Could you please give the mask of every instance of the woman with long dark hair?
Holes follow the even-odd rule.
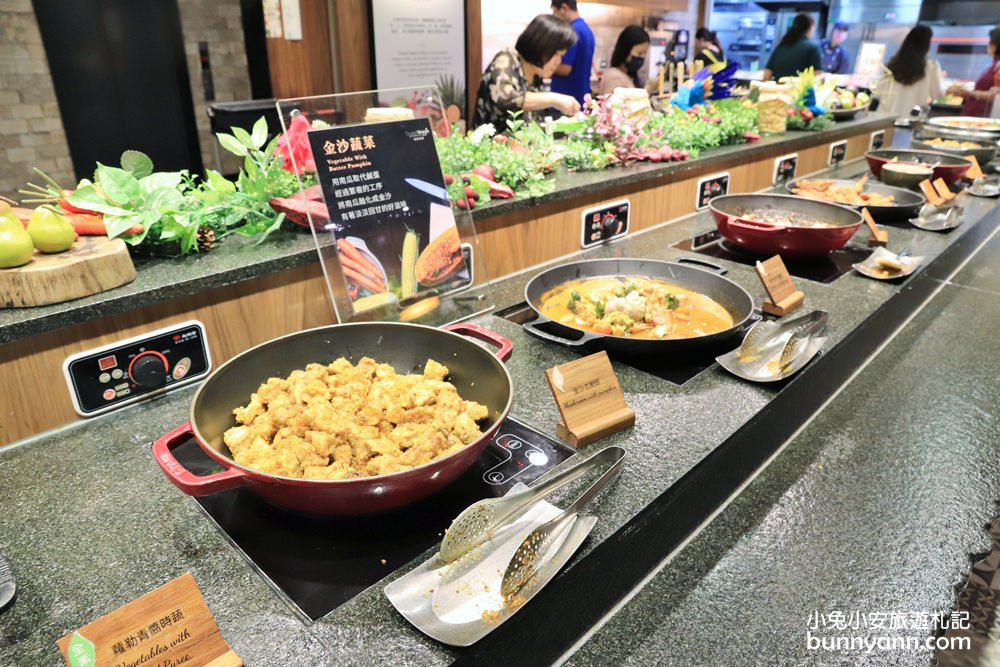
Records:
[[[815,21],[807,14],[801,13],[796,15],[778,45],[771,54],[763,74],[763,80],[768,81],[772,79],[778,80],[786,76],[794,76],[799,72],[811,67],[817,72],[822,69],[821,54],[818,45],[810,40]]]
[[[880,111],[897,116],[908,116],[913,107],[926,105],[942,95],[942,79],[940,66],[935,60],[928,58],[933,34],[931,28],[919,24],[907,34],[898,50],[889,60],[886,66],[890,73],[879,86]]]
[[[602,74],[598,90],[599,95],[611,94],[616,88],[636,88],[641,87],[638,77],[639,72],[645,62],[645,58],[649,50],[650,38],[647,32],[640,25],[629,25],[621,32],[616,42],[611,58],[609,66]]]
[[[693,59],[695,63],[701,62],[706,66],[713,64],[713,57],[715,62],[721,62],[725,60],[723,49],[719,41],[716,33],[703,26],[698,29],[695,34],[694,39],[695,54]]]
[[[948,94],[959,96],[964,99],[962,115],[988,117],[992,110],[993,102],[1000,86],[1000,28],[995,28],[989,33],[988,53],[993,59],[992,63],[980,76],[976,81],[972,90],[956,85],[948,89]]]

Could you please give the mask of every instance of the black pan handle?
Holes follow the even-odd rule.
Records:
[[[693,265],[696,268],[702,268],[722,276],[726,275],[728,273],[728,269],[722,266],[700,258],[684,257],[677,259],[677,263]]]
[[[582,337],[576,340],[559,336],[543,330],[537,326],[553,322],[549,318],[543,317],[539,317],[535,319],[521,324],[530,336],[566,347],[575,348],[581,347],[592,340],[596,339],[600,335],[588,332],[582,332]]]

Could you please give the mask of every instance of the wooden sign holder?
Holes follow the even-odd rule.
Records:
[[[57,644],[68,665],[95,665],[136,664],[141,661],[148,665],[182,664],[186,667],[242,667],[243,662],[226,642],[203,598],[191,573],[186,573],[135,600],[59,639]],[[147,656],[154,656],[147,663]]]
[[[633,426],[635,422],[635,413],[626,403],[607,353],[603,351],[546,370],[545,374],[562,419],[557,425],[557,435],[575,447],[581,447],[616,432]]]
[[[882,229],[877,226],[867,208],[862,208],[862,214],[863,218],[870,232],[870,236],[868,243],[868,247],[884,247],[888,241],[888,232]]]
[[[788,271],[779,255],[776,255],[763,262],[757,261],[755,269],[767,293],[769,298],[764,300],[762,307],[763,312],[774,316],[781,317],[801,306],[805,298],[804,293],[796,288]]]
[[[973,155],[965,156],[973,164],[965,174],[965,178],[973,181],[984,176],[980,165],[977,158]]]
[[[919,183],[919,188],[930,204],[937,207],[942,206],[945,202],[940,196],[929,179],[925,179]]]
[[[947,185],[942,178],[938,178],[933,182],[933,186],[939,197],[945,202],[949,202],[955,198],[956,196]]]

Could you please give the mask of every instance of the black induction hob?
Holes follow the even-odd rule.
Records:
[[[832,283],[844,275],[852,271],[852,265],[863,261],[870,256],[873,249],[847,245],[842,248],[831,252],[820,258],[796,259],[782,258],[790,274],[795,277],[821,283]],[[673,247],[719,259],[723,259],[750,266],[769,257],[755,254],[734,245],[721,238],[717,229],[674,244]]]
[[[474,467],[441,492],[410,507],[373,516],[348,519],[309,516],[277,508],[243,488],[201,497],[195,500],[231,542],[295,608],[310,620],[318,619],[403,566],[439,542],[450,523],[462,510],[479,499],[502,496],[518,482],[529,483],[574,453],[572,449],[512,418],[506,419]],[[202,452],[193,438],[173,450],[178,461],[194,474],[203,475],[219,471],[219,466]]]
[[[715,357],[736,347],[750,327],[762,318],[761,312],[755,309],[746,323],[733,337],[728,345],[724,344],[717,349],[708,348],[696,353],[686,352],[683,357],[673,356],[629,356],[614,352],[608,352],[609,357],[615,361],[622,363],[676,385],[681,386],[715,364]],[[536,318],[536,311],[526,302],[521,302],[493,312],[495,316],[521,325]],[[551,326],[554,334],[565,335],[565,328],[553,323],[537,325],[539,329],[545,330]],[[582,355],[591,354],[592,350],[576,350]]]

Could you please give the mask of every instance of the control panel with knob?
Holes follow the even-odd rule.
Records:
[[[189,321],[74,355],[65,359],[64,370],[74,407],[79,415],[87,417],[103,413],[191,383],[207,375],[211,369],[211,362],[203,325],[196,321]]]

